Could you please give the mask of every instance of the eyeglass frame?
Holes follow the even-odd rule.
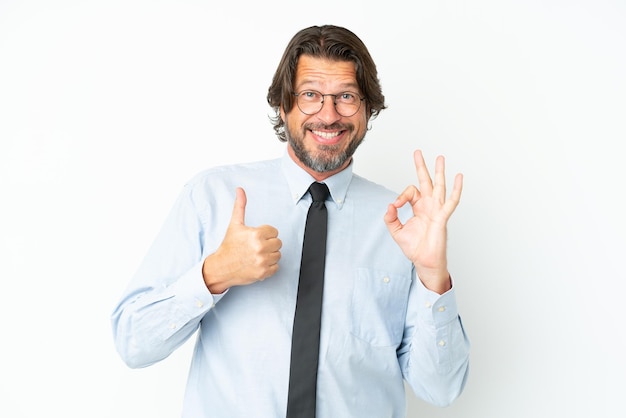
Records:
[[[292,93],[296,98],[296,104],[299,110],[304,114],[310,116],[314,115],[318,113],[323,109],[324,102],[326,96],[333,96],[333,105],[336,112],[343,117],[351,117],[358,113],[360,109],[362,104],[366,99],[359,94],[355,92],[351,91],[346,91],[335,94],[324,94],[316,90],[308,89],[301,91],[297,93]],[[298,98],[301,94],[311,92],[319,94],[322,98],[319,109],[315,113],[310,113],[304,112],[300,106]],[[353,114],[349,115],[344,115],[340,113],[337,109],[337,96],[340,96],[347,93],[355,96],[359,99],[358,106]]]

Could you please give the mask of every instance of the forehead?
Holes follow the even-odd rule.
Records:
[[[298,61],[294,85],[295,89],[306,88],[333,89],[342,88],[349,88],[358,89],[358,84],[356,78],[356,68],[354,63],[350,61],[341,61],[315,57],[308,55],[301,55]]]

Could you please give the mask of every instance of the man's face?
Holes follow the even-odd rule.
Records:
[[[327,177],[340,171],[350,164],[352,155],[364,138],[367,124],[366,104],[357,100],[359,107],[355,114],[347,117],[340,114],[335,106],[333,96],[325,96],[319,112],[309,115],[302,112],[295,101],[292,109],[281,109],[281,116],[285,123],[285,132],[288,142],[290,155],[304,168],[315,177]],[[356,78],[355,65],[349,61],[332,61],[303,55],[299,58],[294,85],[294,92],[313,91],[323,94],[339,95],[346,92],[361,95]],[[344,94],[343,98],[350,96]],[[346,114],[351,112],[341,111]]]

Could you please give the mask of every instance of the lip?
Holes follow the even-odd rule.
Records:
[[[340,142],[344,135],[346,131],[344,130],[334,130],[330,131],[326,130],[309,130],[315,141],[325,145],[332,145]]]

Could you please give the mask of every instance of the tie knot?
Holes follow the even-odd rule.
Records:
[[[324,202],[329,195],[329,191],[327,186],[323,183],[314,182],[310,185],[309,190],[310,193],[314,202]]]

